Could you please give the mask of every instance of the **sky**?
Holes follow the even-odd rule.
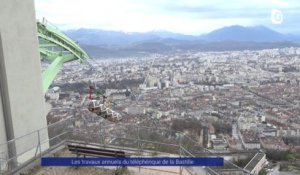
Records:
[[[216,29],[232,25],[252,26],[263,25],[282,33],[300,34],[300,0],[35,0],[36,16],[40,20],[44,17],[59,28],[63,30],[83,28],[88,28],[128,32],[168,31],[178,33],[193,35],[198,35],[210,32]]]

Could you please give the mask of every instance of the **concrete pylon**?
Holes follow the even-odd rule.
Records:
[[[38,39],[35,13],[33,0],[0,0],[0,144],[0,158],[9,158],[19,154],[15,161],[19,162],[23,162],[32,157],[35,153],[35,149],[30,150],[33,145],[37,145],[38,141],[37,133],[31,132],[47,127],[45,103],[42,87],[41,65],[38,47]],[[46,128],[40,135],[40,141],[44,141],[43,149],[47,149],[49,145],[47,141],[48,137]],[[8,145],[1,144],[16,138],[28,134],[28,135]]]

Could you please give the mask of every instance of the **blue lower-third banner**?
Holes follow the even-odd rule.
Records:
[[[93,158],[59,157],[43,157],[41,160],[41,165],[44,166],[224,166],[224,158],[217,157],[187,158],[166,157],[144,158],[131,157],[129,158]]]

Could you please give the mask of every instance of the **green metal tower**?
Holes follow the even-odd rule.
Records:
[[[71,39],[55,27],[51,25],[45,20],[41,22],[37,22],[38,35],[39,41],[39,50],[42,59],[45,59],[51,62],[50,66],[42,73],[43,81],[43,92],[46,92],[58,73],[60,69],[64,63],[76,60],[80,60],[83,64],[86,60],[90,58],[86,52],[76,43]]]

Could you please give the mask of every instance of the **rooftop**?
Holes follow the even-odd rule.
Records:
[[[250,161],[245,167],[244,169],[250,172],[253,170],[258,163],[265,155],[264,153],[257,153]]]

